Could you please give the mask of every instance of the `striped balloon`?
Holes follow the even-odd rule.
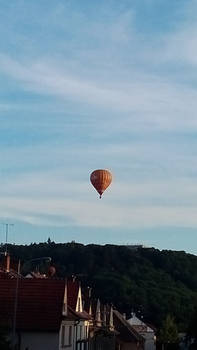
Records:
[[[90,180],[92,184],[99,194],[100,194],[100,199],[103,193],[111,183],[112,181],[112,177],[111,173],[107,170],[100,169],[93,171],[90,176]]]

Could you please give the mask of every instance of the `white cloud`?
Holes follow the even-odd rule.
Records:
[[[1,198],[0,204],[1,216],[34,224],[41,225],[66,226],[71,223],[74,226],[113,228],[144,228],[172,226],[183,227],[197,227],[197,220],[196,213],[197,207],[161,206],[151,206],[129,207],[117,206],[110,204],[105,204],[103,200],[96,199],[90,203],[85,201],[64,200],[51,198],[35,200],[31,199],[10,197],[12,198]]]
[[[34,174],[4,181],[3,185],[0,192],[0,207],[1,217],[5,217],[15,221],[21,221],[36,225],[48,225],[59,227],[70,225],[75,226],[87,227],[116,228],[128,229],[129,227],[136,228],[145,228],[170,226],[189,227],[197,227],[196,211],[197,207],[197,186],[194,180],[184,178],[176,180],[158,181],[144,181],[137,180],[125,183],[118,181],[115,177],[112,184],[103,196],[102,200],[99,200],[98,195],[91,185],[88,175],[85,181],[73,180],[68,177],[64,178],[63,174],[54,171]]]
[[[197,206],[197,187],[195,178],[192,180],[188,178],[169,179],[166,181],[157,179],[148,181],[144,179],[127,180],[125,183],[116,178],[116,174],[113,174],[113,182],[111,186],[107,191],[107,200],[111,202],[119,203],[121,202],[123,206],[141,206],[148,202],[151,205],[156,200],[158,205],[176,205],[185,206],[183,205],[193,206]],[[66,198],[70,200],[73,198],[81,200],[85,199],[90,201],[97,197],[96,191],[94,194],[90,182],[88,173],[86,179],[82,181],[79,179],[72,180],[71,175],[73,174],[65,174],[63,170],[53,171],[33,173],[8,179],[2,182],[3,185],[0,191],[1,197],[7,196],[10,197],[19,197],[37,199],[47,198],[51,199],[53,197],[62,199]]]
[[[43,62],[30,64],[30,62],[20,63],[1,55],[0,60],[1,65],[0,70],[19,82],[25,90],[34,91],[38,93],[55,96],[61,99],[65,103],[69,100],[75,103],[83,104],[83,109],[86,110],[88,106],[100,107],[105,109],[99,119],[113,122],[112,126],[117,123],[122,129],[125,125],[126,129],[140,125],[146,127],[158,127],[164,129],[175,129],[192,128],[197,127],[197,121],[195,115],[195,111],[197,107],[197,93],[195,89],[174,83],[168,79],[164,79],[153,76],[149,76],[135,75],[134,80],[129,82],[124,82],[120,80],[114,81],[110,84],[107,80],[102,82],[98,81],[88,80],[80,76],[74,76],[69,74],[66,70],[62,70]],[[116,119],[117,112],[119,114]],[[120,113],[122,113],[121,117],[120,121]],[[187,113],[187,121],[185,116]],[[122,120],[126,121],[123,124]]]

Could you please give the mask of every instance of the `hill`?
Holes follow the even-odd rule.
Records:
[[[45,256],[50,256],[55,267],[59,277],[67,277],[71,275],[76,275],[84,283],[92,287],[95,295],[100,297],[105,302],[111,302],[118,308],[129,316],[132,310],[157,326],[159,326],[168,313],[174,316],[180,330],[186,330],[190,316],[197,302],[197,256],[185,253],[184,251],[169,251],[165,250],[161,251],[153,248],[144,248],[132,249],[126,246],[107,245],[103,246],[95,245],[84,245],[73,242],[64,244],[56,244],[49,239],[47,243],[31,244],[29,246],[17,245],[9,245],[8,248],[11,255],[24,261],[35,258]]]

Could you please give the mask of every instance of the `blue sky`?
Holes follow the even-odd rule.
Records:
[[[0,143],[0,221],[14,223],[9,235],[9,242],[22,243],[45,241],[49,236],[57,242],[64,242],[74,240],[85,243],[111,243],[124,244],[139,243],[164,249],[184,250],[197,254],[197,89],[197,23],[196,19],[197,1],[178,0],[88,1],[61,0],[47,1],[43,0],[28,2],[24,0],[0,1]],[[111,170],[115,179],[100,201],[89,181],[89,174],[96,168],[106,168]],[[4,241],[4,226],[0,229],[1,241]]]

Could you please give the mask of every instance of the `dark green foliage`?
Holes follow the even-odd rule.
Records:
[[[158,340],[163,344],[178,344],[179,340],[178,334],[178,330],[175,322],[173,317],[169,315],[168,314],[162,325],[162,327],[160,330]]]
[[[10,343],[8,341],[6,336],[7,332],[4,330],[0,329],[0,349],[3,350],[11,350]]]
[[[188,331],[187,333],[189,338],[195,340],[196,346],[197,348],[197,305],[194,310],[190,319],[189,325],[188,327]]]
[[[197,257],[193,255],[183,252],[169,251],[160,251],[152,248],[148,249],[142,248],[134,250],[126,246],[104,245],[106,246],[92,245],[84,245],[73,242],[65,244],[56,244],[49,239],[46,243],[34,244],[27,246],[8,245],[8,249],[12,255],[25,261],[44,256],[50,256],[56,268],[58,277],[62,277],[74,275],[78,276],[83,283],[92,287],[95,295],[100,297],[104,302],[112,302],[120,311],[126,312],[129,317],[131,311],[139,312],[148,320],[159,327],[168,314],[172,314],[175,318],[180,331],[186,331],[189,323],[189,315],[191,315],[197,298]]]

